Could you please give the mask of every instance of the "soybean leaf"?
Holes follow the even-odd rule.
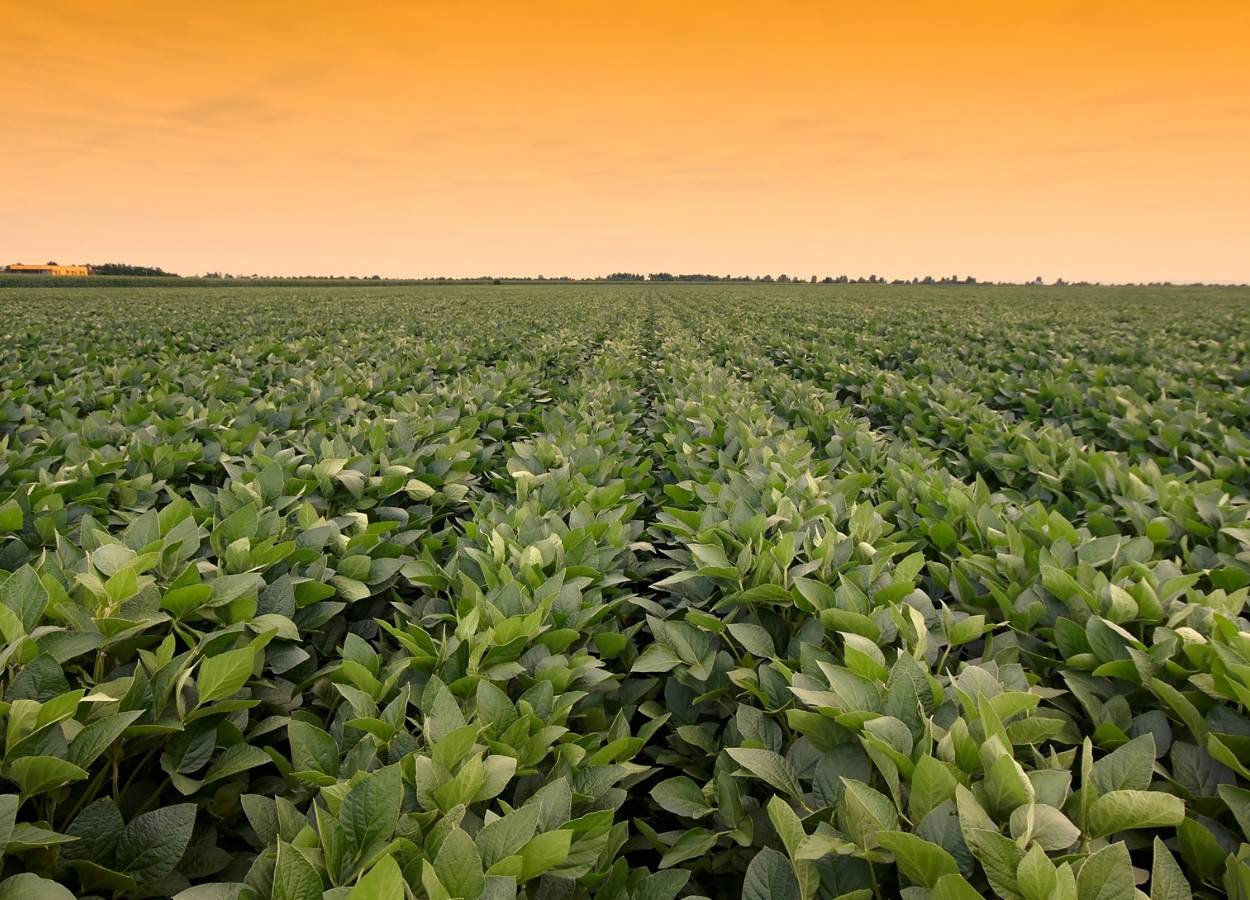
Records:
[[[1121,790],[1108,793],[1095,800],[1089,810],[1087,830],[1093,837],[1101,837],[1115,832],[1129,829],[1178,825],[1185,817],[1185,803],[1178,797],[1156,791]]]
[[[190,842],[196,816],[196,804],[186,803],[163,808],[139,815],[127,823],[120,836],[115,851],[118,870],[141,882],[158,880],[174,870]]]
[[[685,776],[678,776],[661,782],[651,789],[651,796],[660,807],[675,814],[689,818],[700,818],[713,811],[702,792],[693,780]]]
[[[778,754],[768,750],[745,748],[731,748],[726,751],[732,759],[753,775],[801,803],[803,799],[798,773],[791,764]]]
[[[742,900],[800,900],[799,886],[790,862],[784,855],[770,848],[763,848],[754,856],[746,871],[742,887]]]
[[[1192,890],[1179,866],[1160,838],[1156,837],[1153,843],[1154,855],[1150,883],[1150,900],[1192,900]]]
[[[321,876],[309,861],[291,844],[281,841],[277,844],[277,860],[273,875],[271,900],[318,900],[322,897],[323,887]]]
[[[377,843],[388,839],[394,830],[402,806],[403,790],[399,766],[392,765],[371,773],[353,787],[344,798],[339,817],[349,843],[358,854],[362,854]]]
[[[443,841],[434,860],[434,867],[440,882],[453,896],[470,898],[478,896],[484,885],[484,875],[482,859],[472,838],[463,829],[455,828]]]
[[[1107,846],[1090,856],[1082,865],[1077,878],[1077,888],[1079,900],[1115,900],[1132,896],[1135,889],[1132,866],[1127,847],[1122,841]]]
[[[199,704],[209,703],[232,696],[240,690],[251,676],[255,662],[255,649],[249,646],[218,654],[202,661],[196,681]]]
[[[403,875],[395,859],[389,854],[384,854],[354,886],[349,896],[350,900],[405,900],[407,893]],[[465,893],[459,896],[474,897],[477,893]]]
[[[915,883],[932,889],[943,875],[958,874],[958,865],[949,852],[940,846],[910,833],[901,831],[880,831],[875,835],[878,845],[894,854],[897,863],[901,871]]]
[[[73,900],[75,895],[65,887],[52,880],[46,879],[32,873],[22,873],[5,878],[0,884],[0,900]]]

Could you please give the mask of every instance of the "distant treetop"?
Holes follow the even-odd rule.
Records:
[[[168,272],[158,267],[149,267],[118,263],[106,263],[104,264],[92,264],[91,268],[94,274],[105,275],[118,275],[148,277],[180,277],[175,273]]]

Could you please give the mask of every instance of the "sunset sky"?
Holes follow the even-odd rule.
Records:
[[[1095,2],[547,2],[69,2],[16,0],[0,20],[0,262],[132,262],[189,273],[600,274],[615,270],[795,274],[967,275],[991,279],[1250,281],[1250,2]]]

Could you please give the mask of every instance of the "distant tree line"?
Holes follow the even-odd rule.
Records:
[[[779,275],[741,275],[685,274],[658,272],[647,274],[624,272],[616,272],[609,275],[587,280],[622,282],[704,282],[737,283],[819,284],[936,285],[1019,285],[1040,286],[1046,284],[1040,276],[1025,282],[1002,281],[998,282],[980,281],[974,276],[934,276],[930,275],[891,279],[873,274],[866,276],[837,275],[823,277],[812,275],[805,279],[801,276]],[[1056,278],[1051,284],[1055,286],[1101,286],[1100,282],[1079,281],[1069,282],[1062,278]],[[1152,282],[1139,285],[1156,287],[1173,286],[1172,282]],[[555,278],[545,279],[540,275],[537,280],[571,280],[567,278]],[[1198,286],[1203,283],[1194,283],[1189,286]]]
[[[496,284],[610,282],[686,282],[690,283],[801,284],[945,285],[1056,286],[1102,286],[1102,282],[1072,281],[1058,278],[1048,283],[1040,276],[1024,281],[980,281],[972,276],[922,276],[890,279],[880,275],[852,276],[846,274],[821,276],[759,275],[654,272],[647,274],[637,272],[619,271],[598,277],[554,276],[508,276],[486,275],[456,277],[434,276],[411,278],[393,278],[377,275],[271,275],[213,272],[187,278],[160,268],[119,263],[90,264],[93,275],[181,279],[185,284],[197,280],[228,282],[296,283],[301,282],[367,282],[393,284]],[[1154,287],[1195,286],[1246,286],[1226,283],[1152,281],[1148,282],[1124,282],[1123,286]],[[28,283],[31,276],[23,276]]]
[[[628,272],[617,272],[596,280],[638,282],[642,281],[663,282],[780,283],[803,283],[805,279],[800,276],[781,275],[719,275],[699,273],[695,274],[656,272],[646,275]],[[937,278],[926,276],[921,278],[889,280],[875,275],[853,277],[845,275],[819,277],[814,274],[805,280],[810,284],[845,284],[978,284],[977,279],[969,275],[962,279],[957,276],[945,276]]]
[[[138,266],[129,264],[115,263],[105,263],[101,264],[90,264],[89,267],[93,274],[145,277],[180,277],[176,273],[168,272],[159,267]]]

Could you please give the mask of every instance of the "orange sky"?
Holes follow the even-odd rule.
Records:
[[[791,274],[970,274],[993,279],[1250,280],[1250,4],[1244,0],[1182,2],[733,2],[299,2],[60,2],[9,0],[0,21],[0,261],[126,261],[192,272],[385,274],[599,274],[619,269]]]

